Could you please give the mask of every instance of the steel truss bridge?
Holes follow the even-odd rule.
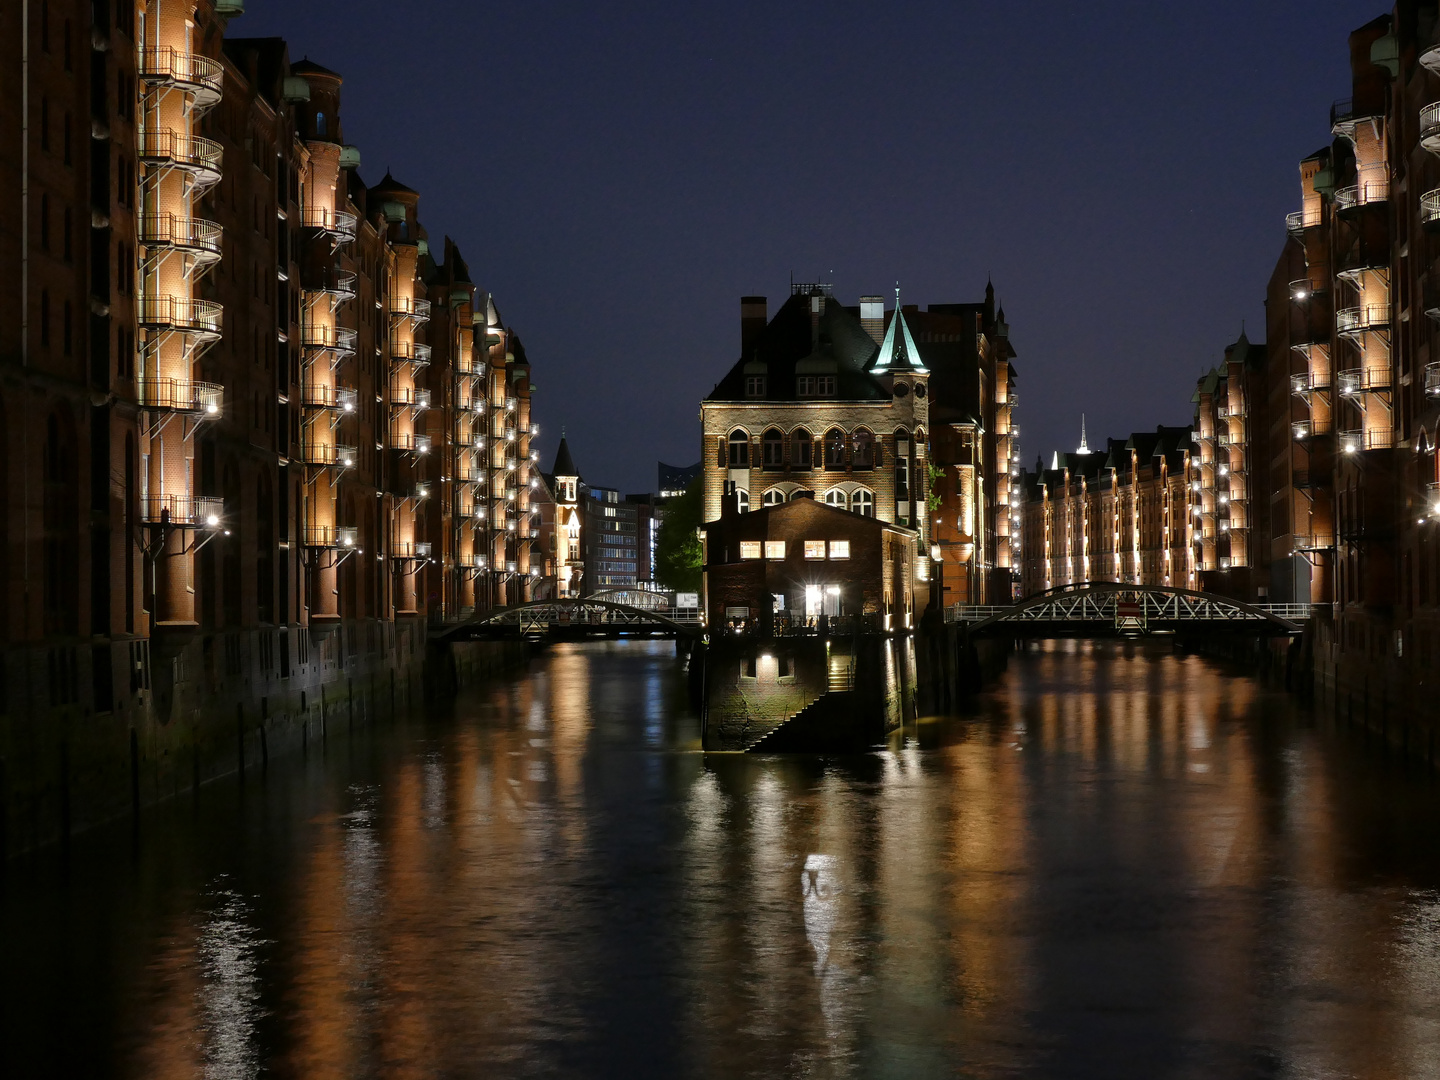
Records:
[[[432,636],[437,640],[525,639],[580,640],[631,637],[700,638],[704,629],[696,610],[684,610],[668,614],[594,597],[577,599],[556,599],[536,601],[490,612],[460,623],[439,628]]]
[[[1253,605],[1207,593],[1162,586],[1143,586],[1109,582],[1084,582],[1056,587],[1011,605],[953,605],[946,609],[946,621],[964,627],[971,636],[1127,636],[1151,633],[1218,632],[1255,635],[1299,635],[1312,612],[1312,604]]]

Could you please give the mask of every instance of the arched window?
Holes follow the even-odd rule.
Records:
[[[750,507],[750,497],[749,492],[743,489],[737,489],[735,495],[738,512],[745,513],[749,511]]]
[[[809,469],[812,465],[812,438],[807,429],[800,428],[791,433],[791,456],[792,466],[797,469]]]
[[[316,129],[317,137],[322,138],[326,137],[326,118],[324,112],[317,112],[316,117]]]
[[[762,438],[763,464],[764,469],[779,469],[783,467],[784,438],[782,431],[772,428],[765,431]]]
[[[874,468],[874,454],[875,440],[873,434],[865,429],[860,429],[853,435],[853,456],[852,460],[853,468],[859,470],[868,470]]]
[[[729,434],[728,445],[728,463],[730,468],[741,468],[748,467],[748,450],[749,446],[748,435],[744,430],[736,429]]]
[[[763,505],[768,506],[780,505],[787,501],[786,492],[779,488],[771,488],[764,492],[762,499]]]
[[[851,511],[864,517],[871,518],[875,517],[874,506],[874,494],[868,490],[860,489],[852,494],[850,507]]]
[[[845,466],[845,435],[839,428],[828,431],[824,440],[824,465],[827,470],[843,470]]]
[[[848,505],[846,492],[841,489],[833,489],[826,493],[824,500],[826,504],[842,510],[848,509]]]

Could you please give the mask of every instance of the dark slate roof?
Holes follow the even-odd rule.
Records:
[[[388,169],[383,179],[370,190],[378,194],[394,193],[418,195],[418,192],[395,180]]]
[[[768,382],[767,401],[796,401],[796,369],[801,360],[834,361],[837,380],[837,399],[853,401],[890,400],[891,394],[866,370],[879,348],[857,318],[831,296],[824,296],[818,329],[818,344],[812,342],[810,294],[796,293],[785,302],[758,337],[751,355],[742,356],[705,398],[709,401],[745,401],[745,367],[751,360],[765,363]]]
[[[580,476],[575,467],[566,438],[562,435],[557,451],[555,462],[551,471],[554,476]]]
[[[336,72],[310,61],[307,56],[296,62],[292,62],[291,67],[292,74],[303,75],[317,75],[331,77],[340,80],[341,76]]]

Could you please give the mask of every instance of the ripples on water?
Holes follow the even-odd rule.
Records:
[[[1352,733],[1316,723],[1285,696],[1208,662],[1155,649],[1054,643],[1022,653],[972,716],[912,724],[882,752],[846,760],[703,756],[670,645],[558,647],[521,679],[469,693],[450,716],[378,725],[246,785],[218,784],[147,814],[137,848],[126,826],[82,837],[63,872],[55,852],[12,863],[0,904],[0,1073],[6,1076],[247,1077],[575,1076],[822,1077],[1424,1077],[1440,1075],[1440,805],[1430,779]]]

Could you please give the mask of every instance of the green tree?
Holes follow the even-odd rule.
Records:
[[[697,475],[687,486],[683,494],[667,501],[656,542],[657,581],[665,588],[679,592],[699,592],[701,587],[702,550],[698,532],[702,524],[703,498],[703,478]]]

